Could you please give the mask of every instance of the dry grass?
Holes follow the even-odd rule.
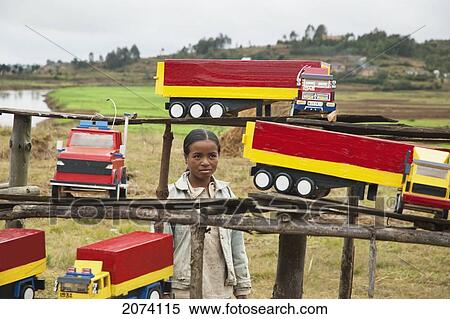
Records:
[[[378,242],[377,278],[375,296],[379,298],[450,298],[450,257],[448,250],[444,248],[383,242]],[[37,296],[44,298],[55,298],[52,288],[55,278],[64,273],[65,269],[73,263],[77,246],[138,229],[148,229],[147,223],[137,223],[129,221],[105,221],[80,224],[71,220],[57,220],[35,219],[26,221],[26,227],[46,230],[48,269],[44,274],[48,288]],[[338,292],[340,260],[343,239],[309,237],[308,241],[304,289],[306,298],[335,298]],[[153,197],[158,182],[161,144],[161,134],[143,128],[134,130],[129,137],[129,143],[127,163],[131,179],[130,197]],[[278,235],[245,234],[245,238],[251,273],[253,280],[253,298],[270,298],[275,276],[278,246]],[[54,172],[55,162],[54,146],[56,139],[62,139],[72,124],[49,121],[33,130],[33,136],[40,147],[32,156],[29,174],[29,184],[39,185],[45,195],[50,193],[48,182]],[[222,157],[217,174],[217,178],[229,181],[238,196],[245,196],[249,192],[254,191],[251,180],[248,175],[251,163],[242,158],[232,158]],[[356,240],[356,249],[353,296],[359,298],[366,298],[368,281],[368,241]],[[174,181],[185,168],[182,157],[181,136],[175,136],[171,162],[170,181]],[[0,134],[0,150],[7,154],[9,129],[1,129]],[[0,159],[0,182],[7,180],[8,170],[8,157]],[[343,195],[343,191],[334,191],[333,195]],[[391,190],[383,189],[384,195],[389,195]],[[49,149],[44,148],[46,142]]]

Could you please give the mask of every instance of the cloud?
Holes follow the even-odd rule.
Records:
[[[368,32],[376,28],[384,30],[389,33],[398,33],[406,35],[424,24],[428,26],[414,36],[417,41],[433,38],[449,39],[450,24],[447,15],[450,10],[450,2],[443,0],[430,0],[426,2],[415,0],[408,1],[404,0],[395,1],[387,0],[369,1],[347,0],[336,1],[328,0],[319,1],[279,0],[237,0],[217,1],[195,0],[188,1],[178,0],[157,1],[134,0],[123,1],[115,0],[91,0],[65,1],[47,0],[35,1],[1,0],[0,5],[0,38],[3,42],[0,58],[0,63],[43,63],[48,59],[69,61],[72,57],[26,29],[24,25],[29,25],[81,57],[86,58],[90,52],[103,55],[119,46],[130,46],[135,42],[144,56],[156,55],[162,47],[167,52],[173,52],[190,43],[195,44],[200,38],[214,36],[223,33],[231,37],[234,44],[248,45],[249,41],[253,44],[261,45],[274,43],[284,35],[293,30],[302,35],[307,25],[325,24],[330,34],[343,34],[351,31],[357,35]]]

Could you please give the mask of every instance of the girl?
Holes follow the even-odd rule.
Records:
[[[232,298],[233,294],[237,298],[247,298],[252,289],[248,267],[248,261],[244,246],[243,235],[241,231],[232,230],[210,226],[205,235],[203,266],[203,298]],[[216,179],[213,175],[218,165],[220,152],[220,144],[218,138],[213,132],[202,129],[197,129],[190,132],[185,138],[183,145],[184,157],[187,169],[174,184],[169,185],[169,199],[190,198],[230,198],[235,197],[227,183]],[[189,225],[165,224],[165,232],[174,234],[174,274],[172,282],[172,288],[175,298],[189,298],[190,272],[190,258],[191,254],[190,243],[191,237]]]

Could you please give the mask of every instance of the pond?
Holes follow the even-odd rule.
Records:
[[[24,110],[25,109],[37,111],[51,111],[45,102],[45,96],[50,90],[5,90],[0,92],[0,107],[16,108]],[[9,114],[2,114],[0,117],[0,126],[7,127],[12,127],[13,123],[13,115]],[[34,126],[38,123],[46,120],[46,118],[34,117],[32,119],[32,125]]]

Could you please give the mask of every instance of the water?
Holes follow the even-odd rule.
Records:
[[[44,102],[45,96],[50,90],[6,90],[4,91],[0,91],[0,107],[4,107],[22,109],[27,109],[37,111],[51,111],[48,107],[46,103]],[[2,114],[0,117],[0,126],[7,127],[12,127],[13,123],[13,114]],[[34,126],[38,123],[46,120],[46,118],[38,117],[32,117],[32,126]]]

